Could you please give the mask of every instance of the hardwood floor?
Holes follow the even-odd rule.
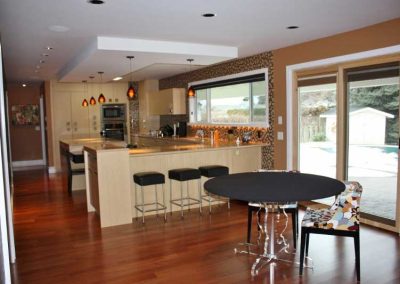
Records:
[[[43,170],[15,172],[14,217],[17,261],[13,268],[13,283],[269,283],[356,283],[353,240],[331,236],[312,236],[310,242],[310,255],[314,260],[315,269],[306,269],[302,278],[298,274],[298,267],[280,262],[275,267],[275,271],[272,276],[269,267],[264,268],[257,277],[251,278],[250,271],[255,256],[234,255],[233,248],[246,237],[247,206],[235,202],[229,212],[225,206],[217,206],[212,215],[204,214],[200,217],[197,210],[186,213],[184,221],[177,215],[168,216],[168,222],[164,223],[162,218],[148,217],[144,226],[134,220],[132,224],[110,228],[100,229],[98,218],[93,214],[86,214],[86,196],[84,192],[74,192],[72,197],[68,196],[65,181],[58,175],[47,176]],[[398,235],[362,225],[361,238],[361,282],[366,283],[400,283],[400,240]],[[291,233],[288,229],[286,236],[291,244]],[[252,239],[256,238],[256,229]],[[283,225],[280,221],[278,228]]]

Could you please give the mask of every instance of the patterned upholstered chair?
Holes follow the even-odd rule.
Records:
[[[354,237],[357,278],[360,282],[360,253],[359,230],[359,208],[362,191],[362,186],[357,182],[345,182],[346,188],[336,199],[335,203],[329,209],[313,209],[307,208],[301,226],[301,237],[300,260],[300,275],[302,275],[304,257],[308,255],[308,251],[310,234],[321,234]]]
[[[295,249],[296,247],[297,238],[298,230],[298,203],[296,202],[287,202],[289,203],[279,205],[279,209],[281,210],[285,210],[286,213],[290,213],[292,217],[292,224],[293,244]],[[247,239],[247,243],[251,243],[251,238],[252,218],[253,212],[258,212],[259,214],[260,204],[251,202],[249,202],[248,205],[248,218]],[[287,172],[284,170],[270,170],[260,169],[256,171],[259,172]],[[260,215],[258,214],[257,213],[258,220],[260,219]],[[296,171],[288,171],[291,172],[298,172]],[[261,207],[264,208],[264,206]]]

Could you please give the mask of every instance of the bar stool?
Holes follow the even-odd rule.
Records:
[[[208,165],[210,166],[205,166],[199,167],[199,168],[201,175],[207,178],[217,177],[219,176],[228,175],[229,173],[229,168],[225,166],[219,165]],[[203,200],[208,201],[209,205],[209,213],[211,213],[211,202],[217,201],[218,200],[222,198],[214,198],[211,196],[206,192],[205,193],[202,197]],[[230,201],[228,197],[228,209],[230,209]]]
[[[172,215],[172,205],[180,206],[181,210],[181,216],[183,219],[183,207],[188,206],[189,211],[191,205],[199,204],[199,210],[200,214],[202,213],[201,194],[201,179],[200,181],[201,175],[199,169],[189,168],[180,168],[176,169],[169,170],[168,174],[170,181],[170,205],[171,203],[170,211]],[[198,191],[199,197],[197,199],[190,197],[189,192],[189,181],[198,179]],[[180,198],[172,199],[172,180],[180,181]],[[186,197],[183,197],[183,182],[186,181]],[[186,202],[184,205],[184,200]]]
[[[83,153],[77,153],[67,152],[66,155],[67,155],[68,163],[68,192],[70,196],[72,193],[72,188],[73,176],[78,175],[85,175],[84,161],[84,157]]]
[[[133,177],[135,184],[135,200],[136,218],[138,215],[138,211],[142,212],[142,222],[144,225],[144,212],[156,211],[158,215],[158,210],[164,210],[164,221],[166,221],[166,216],[165,195],[164,187],[165,181],[165,177],[162,173],[156,172],[140,172],[133,175]],[[150,185],[154,185],[155,191],[155,202],[148,203],[144,203],[144,186],[148,186]],[[157,187],[160,183],[162,186],[162,203],[158,202]],[[138,203],[137,192],[137,185],[140,185],[141,195],[141,204]],[[146,207],[150,207],[149,209],[144,208]],[[154,206],[155,204],[155,208],[151,206]]]

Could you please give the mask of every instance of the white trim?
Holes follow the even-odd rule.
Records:
[[[188,83],[188,88],[193,85],[196,85],[209,83],[238,78],[264,73],[264,76],[266,84],[266,122],[261,123],[259,122],[243,124],[226,123],[228,124],[220,123],[213,123],[207,122],[208,123],[196,122],[191,121],[189,125],[200,125],[219,126],[219,125],[223,126],[244,127],[257,127],[268,128],[270,127],[269,120],[270,107],[269,102],[269,80],[268,67],[239,73],[233,74],[209,79],[198,81]],[[190,118],[194,120],[196,119],[196,110],[189,109],[191,116]],[[192,100],[188,107],[195,107],[196,102]],[[208,112],[209,115],[209,109]]]
[[[52,167],[48,167],[48,173],[51,174],[57,173],[57,171],[55,167],[53,165]]]
[[[45,161],[43,159],[41,160],[32,160],[18,161],[14,161],[12,162],[12,166],[16,168],[17,167],[27,167],[32,166],[45,165]]]
[[[293,168],[293,161],[292,157],[293,153],[293,128],[292,124],[293,114],[292,90],[293,82],[293,78],[294,72],[303,69],[309,68],[320,67],[326,65],[336,64],[345,62],[358,60],[365,59],[377,56],[382,56],[396,53],[400,52],[400,45],[395,45],[393,46],[365,51],[364,52],[354,53],[345,55],[307,62],[291,65],[286,66],[286,98],[287,134],[287,142],[286,146],[287,152],[287,169],[289,170]]]

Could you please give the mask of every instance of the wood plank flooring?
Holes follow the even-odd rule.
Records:
[[[251,278],[250,272],[255,256],[235,255],[232,251],[238,242],[245,241],[247,213],[247,207],[240,203],[233,203],[230,211],[224,206],[217,206],[212,215],[204,214],[200,217],[196,209],[186,213],[182,221],[178,214],[168,215],[168,222],[164,223],[162,218],[148,217],[144,226],[134,220],[132,224],[110,228],[100,229],[97,215],[86,213],[86,196],[84,192],[74,192],[72,197],[68,196],[66,188],[66,180],[59,175],[48,175],[41,170],[15,172],[14,216],[17,259],[12,271],[14,283],[144,283],[257,283],[356,283],[353,241],[349,239],[330,236],[312,236],[310,242],[310,256],[314,259],[315,269],[306,269],[304,276],[298,276],[298,266],[278,262],[272,274],[269,267],[264,268],[257,277]],[[361,238],[361,283],[400,283],[400,240],[398,235],[362,225]],[[285,235],[291,244],[291,233],[289,229]],[[280,221],[277,229],[282,229],[284,221]],[[254,228],[253,240],[257,233]]]

